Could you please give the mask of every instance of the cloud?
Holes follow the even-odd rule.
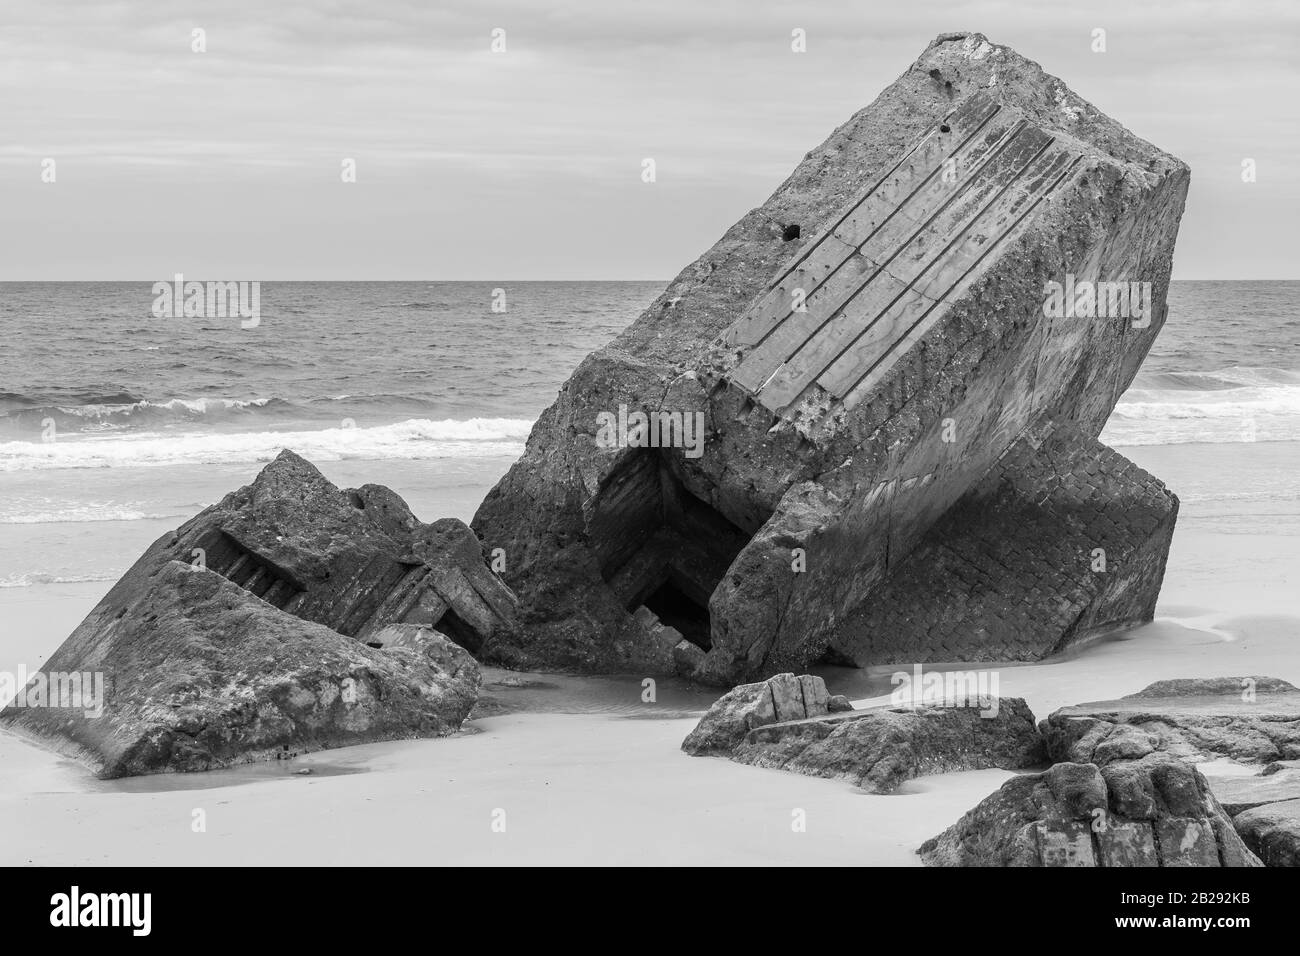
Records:
[[[379,222],[415,243],[433,215],[486,216],[520,229],[562,209],[573,210],[556,226],[573,255],[599,275],[664,276],[674,272],[779,183],[801,156],[905,69],[934,34],[975,28],[1031,57],[1142,136],[1194,164],[1194,211],[1180,248],[1179,268],[1293,270],[1269,244],[1300,211],[1294,108],[1300,16],[1290,3],[1100,1],[1078,9],[1043,3],[940,0],[923,5],[666,0],[656,4],[595,2],[430,4],[424,0],[319,0],[268,5],[262,0],[226,0],[218,8],[185,0],[8,0],[0,9],[0,196],[16,221],[74,237],[60,248],[68,269],[94,270],[100,260],[76,242],[77,221],[43,221],[57,208],[40,190],[39,159],[60,160],[60,185],[79,189],[79,216],[112,216],[144,267],[164,252],[154,221],[136,223],[123,198],[190,185],[285,217],[263,225],[283,241],[258,253],[270,269],[319,267],[326,276],[350,266],[360,278],[387,270],[385,261],[338,263],[318,224],[318,209],[335,209],[341,159],[356,158],[361,185],[406,190],[410,226],[382,211],[335,220],[335,228],[366,231]],[[1266,250],[1215,249],[1239,182],[1231,173],[1242,156],[1254,156],[1268,175],[1255,185],[1268,201],[1243,207],[1248,231]],[[49,252],[4,236],[5,270],[23,278],[48,267]],[[488,244],[476,266],[460,247],[446,256],[479,274],[500,257]],[[640,161],[655,157],[662,189],[648,195],[639,180]],[[808,54],[792,55],[788,41],[795,26],[808,31]],[[1090,52],[1091,30],[1107,30],[1108,52]],[[507,53],[490,52],[491,30],[506,29]],[[195,28],[206,30],[207,53],[190,51]],[[628,242],[612,246],[603,236],[631,230]],[[517,277],[535,264],[521,261],[506,271]],[[507,194],[511,208],[491,210]]]

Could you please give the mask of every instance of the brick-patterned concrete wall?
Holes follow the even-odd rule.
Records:
[[[964,497],[923,539],[919,546],[892,572],[884,585],[842,623],[832,644],[833,657],[847,657],[859,665],[970,660],[1037,660],[1106,630],[1151,619],[1178,508],[1177,498],[1156,478],[1071,425],[1061,425],[1039,440],[1031,436],[1019,438],[979,487]]]

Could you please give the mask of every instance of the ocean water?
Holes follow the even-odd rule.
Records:
[[[249,479],[284,446],[305,455],[341,484],[376,482],[392,485],[426,520],[446,514],[468,519],[481,496],[521,451],[531,426],[579,361],[630,323],[661,290],[663,282],[548,282],[262,283],[260,325],[245,330],[237,319],[155,318],[151,282],[0,284],[0,588],[115,579],[154,538]],[[1231,446],[1300,441],[1300,282],[1176,282],[1170,291],[1170,318],[1133,386],[1123,398],[1102,437],[1117,447],[1217,443],[1231,463]],[[1270,456],[1280,464],[1246,486],[1227,469],[1193,494],[1204,500],[1294,500],[1300,497],[1294,453]]]

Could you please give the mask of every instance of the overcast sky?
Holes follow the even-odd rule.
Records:
[[[904,71],[938,32],[975,29],[1033,59],[1125,126],[1192,165],[1192,187],[1176,255],[1175,278],[1300,278],[1300,110],[1300,4],[1296,0],[1075,2],[956,0],[779,3],[738,0],[443,2],[436,0],[221,0],[4,0],[0,5],[0,279],[160,279],[178,272],[207,279],[667,279],[701,253],[747,210],[760,204],[809,150]],[[790,33],[806,29],[808,53],[791,53]],[[1257,160],[1258,182],[1242,183],[1241,160]],[[1107,53],[1092,53],[1092,29],[1107,30]],[[356,159],[357,183],[341,182],[342,159]],[[644,157],[657,161],[657,183],[640,181]],[[492,29],[505,29],[506,53],[490,52]],[[194,29],[206,30],[207,53],[191,52]],[[40,181],[45,158],[56,160],[54,184]]]

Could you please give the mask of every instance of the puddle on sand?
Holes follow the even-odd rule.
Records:
[[[679,678],[663,677],[653,679],[653,701],[644,700],[649,690],[640,676],[578,676],[574,675],[525,673],[483,667],[484,680],[480,705],[473,717],[486,717],[506,713],[604,714],[632,719],[675,719],[697,715],[708,708],[724,691],[692,684]]]
[[[143,776],[106,780],[92,777],[84,789],[90,792],[111,793],[144,793],[225,788],[275,780],[292,779],[309,781],[322,777],[353,774],[367,772],[368,767],[342,761],[312,759],[312,755],[300,758],[257,762],[224,769],[201,772],[150,774]],[[333,755],[341,751],[328,751]]]

